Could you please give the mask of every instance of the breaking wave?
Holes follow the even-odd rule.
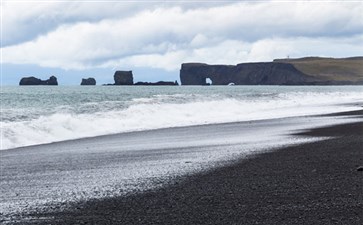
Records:
[[[89,113],[83,111],[79,113],[68,110],[46,114],[24,120],[6,121],[1,121],[1,149],[6,149],[24,146],[47,143],[66,140],[125,132],[147,130],[160,128],[207,124],[280,118],[328,113],[358,109],[361,105],[353,105],[348,103],[361,101],[360,92],[322,93],[294,92],[290,93],[282,93],[275,95],[267,95],[244,98],[225,97],[218,99],[209,99],[205,97],[198,99],[197,95],[191,97],[180,95],[176,96],[170,95],[160,96],[160,95],[149,98],[135,98],[126,106],[118,108],[116,107]],[[169,100],[174,98],[186,98],[181,102]],[[90,104],[96,107],[105,102],[97,102]]]

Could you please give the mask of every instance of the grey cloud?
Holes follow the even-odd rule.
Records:
[[[40,36],[52,31],[65,24],[73,24],[81,22],[86,22],[95,23],[107,19],[120,19],[129,17],[145,10],[154,10],[160,7],[173,7],[177,5],[185,9],[206,8],[214,6],[218,6],[232,3],[228,1],[226,2],[221,1],[211,2],[207,0],[195,2],[193,1],[188,2],[182,1],[182,3],[175,1],[167,2],[155,1],[129,1],[123,2],[97,1],[93,2],[81,1],[57,1],[45,0],[36,2],[32,1],[12,2],[10,1],[3,4],[3,47],[13,45],[32,40]]]
[[[84,2],[80,1],[74,2],[52,2],[48,1],[40,2],[30,2],[28,3],[8,2],[4,4],[3,13],[3,46],[13,45],[32,40],[40,36],[52,31],[65,24],[74,24],[80,22],[88,22],[93,23],[110,18],[122,18],[127,17],[152,6],[152,3],[139,4],[135,2],[120,3],[114,2],[108,2],[104,3],[96,2]]]
[[[140,66],[144,65],[171,70],[175,70],[179,63],[185,60],[190,60],[222,63],[261,60],[271,59],[276,56],[283,57],[287,54],[308,54],[301,49],[309,49],[314,52],[308,45],[313,45],[323,53],[329,53],[329,46],[323,42],[345,46],[344,52],[358,52],[353,50],[355,44],[344,45],[337,40],[361,40],[363,25],[362,13],[363,3],[350,3],[276,2],[238,3],[203,4],[196,6],[191,3],[167,2],[147,5],[132,4],[125,8],[116,3],[112,5],[103,4],[98,7],[84,3],[59,5],[60,9],[64,10],[65,15],[46,13],[36,19],[41,23],[31,26],[40,27],[48,21],[53,28],[50,32],[41,29],[35,34],[39,37],[24,43],[14,44],[3,49],[4,62],[13,63],[28,63],[62,68],[81,69],[92,67],[110,67],[122,64],[133,66]],[[26,15],[34,19],[34,11]],[[44,8],[39,7],[35,11],[43,12]],[[52,5],[51,12],[57,8]],[[121,8],[126,13],[120,13]],[[294,44],[294,40],[301,45]]]

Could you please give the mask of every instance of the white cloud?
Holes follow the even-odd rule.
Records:
[[[145,2],[142,4],[134,1],[122,2],[103,2],[61,1],[50,1],[46,1],[32,2],[33,1],[25,2],[14,2],[8,1],[3,3],[3,45],[9,45],[16,44],[23,41],[27,41],[37,37],[55,29],[65,24],[72,24],[80,22],[98,22],[105,19],[117,18],[121,19],[129,16],[148,7],[152,8],[152,3]]]
[[[87,1],[79,0],[73,1],[43,0],[31,1],[21,0],[23,1],[4,1],[2,4],[3,22],[2,20],[3,32],[3,46],[11,45],[30,40],[56,29],[65,24],[71,24],[81,22],[98,22],[107,19],[120,19],[129,17],[145,10],[154,10],[163,7],[170,7],[178,5],[184,9],[193,8],[202,8],[220,5],[231,4],[222,1],[212,2],[207,0],[195,2],[184,2],[181,4],[175,1],[147,1],[143,0],[123,1]]]
[[[270,60],[277,57],[313,55],[344,56],[362,54],[363,14],[363,3],[355,2],[346,3],[328,2],[269,2],[247,3],[239,2],[226,4],[193,8],[191,4],[151,4],[149,8],[140,4],[120,5],[115,2],[112,6],[102,3],[74,3],[73,7],[70,3],[50,3],[35,9],[24,16],[34,18],[34,14],[48,10],[53,11],[57,9],[61,12],[68,7],[63,16],[53,15],[56,21],[61,18],[55,29],[32,40],[3,48],[3,63],[34,64],[50,67],[57,67],[65,69],[81,69],[99,67],[146,67],[161,68],[167,70],[178,70],[181,62],[192,61],[198,61],[212,63],[234,64],[246,61],[260,61]],[[52,18],[50,14],[39,15],[39,20],[43,21]],[[69,18],[77,17],[76,23]],[[22,12],[27,10],[20,7]],[[117,11],[121,12],[128,11],[124,14]]]

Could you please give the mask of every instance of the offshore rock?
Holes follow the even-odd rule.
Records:
[[[114,81],[115,81],[114,85],[133,85],[133,76],[132,71],[116,71],[114,75]]]
[[[179,85],[177,81],[174,82],[170,81],[160,81],[156,82],[138,82],[133,85],[138,85],[153,86],[175,86]]]
[[[88,79],[83,78],[80,85],[96,85],[96,80],[93,78],[86,78]]]
[[[51,76],[50,78],[46,80],[42,80],[32,76],[33,77],[24,77],[20,80],[19,85],[58,85],[57,78],[55,76]]]

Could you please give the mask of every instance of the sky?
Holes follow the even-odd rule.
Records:
[[[132,70],[136,81],[179,80],[179,72],[182,62],[201,62],[211,64],[228,64],[233,65],[246,62],[271,61],[276,58],[295,58],[308,56],[339,57],[363,56],[363,1],[198,1],[63,1],[41,0],[33,1],[1,0],[1,85],[17,85],[21,77],[33,76],[45,79],[52,75],[57,76],[60,85],[78,85],[82,78],[95,77],[98,84],[113,83],[113,75],[115,70]]]

